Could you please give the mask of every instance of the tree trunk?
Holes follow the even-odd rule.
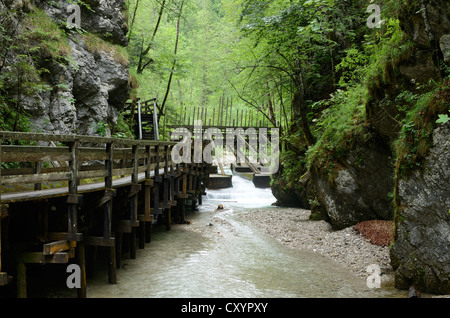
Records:
[[[173,65],[170,73],[167,87],[163,102],[159,110],[158,118],[158,122],[159,122],[159,118],[164,115],[164,108],[169,94],[174,71],[176,66],[176,58],[173,62]],[[183,0],[180,7],[179,14],[177,18],[176,25],[176,39],[175,44],[174,55],[176,56],[178,51],[179,33],[180,27],[180,23],[184,0]]]
[[[276,126],[276,120],[273,105],[271,98],[271,94],[270,93],[268,84],[266,84],[266,96],[268,107],[269,115],[269,119],[271,123],[275,126]]]
[[[292,102],[292,106],[294,114],[293,122],[294,126],[296,121],[300,118],[301,126],[302,130],[305,138],[309,146],[315,145],[316,140],[311,131],[309,125],[307,115],[307,108],[306,104],[304,100],[304,87],[302,73],[302,71],[299,60],[297,63],[298,67],[296,73],[296,86],[295,91]]]
[[[146,67],[150,64],[154,62],[154,60],[150,58],[144,65],[144,59],[145,57],[149,52],[152,46],[154,39],[159,28],[159,27],[164,10],[165,6],[166,0],[163,0],[159,11],[158,18],[155,28],[152,35],[151,40],[145,50],[144,49],[143,44],[140,53],[137,71],[138,74],[142,74]]]

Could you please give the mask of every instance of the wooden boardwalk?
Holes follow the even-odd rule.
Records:
[[[0,286],[13,285],[19,298],[27,297],[27,264],[77,264],[81,270],[81,288],[77,289],[79,297],[86,297],[86,249],[101,247],[107,249],[108,282],[117,283],[116,269],[120,266],[122,250],[129,251],[130,258],[136,258],[136,247],[143,248],[151,239],[152,224],[162,220],[169,231],[172,221],[184,222],[185,208],[188,199],[192,204],[200,203],[208,182],[208,166],[204,164],[172,164],[170,153],[175,143],[149,140],[127,140],[112,138],[5,132],[0,132],[0,160],[2,167],[0,174]]]

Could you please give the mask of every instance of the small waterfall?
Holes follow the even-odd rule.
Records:
[[[264,207],[269,206],[276,201],[276,198],[274,197],[270,188],[266,189],[260,189],[255,187],[252,181],[246,179],[237,174],[233,174],[233,187],[219,190],[207,189],[207,194],[206,199],[209,201],[214,201],[218,203],[225,202],[227,205],[240,206],[244,208],[249,207]],[[232,174],[231,169],[227,168],[223,171],[227,174]]]

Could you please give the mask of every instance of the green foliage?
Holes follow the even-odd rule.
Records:
[[[379,96],[383,94],[383,85],[387,85],[391,86],[395,84],[403,85],[405,83],[399,82],[399,74],[398,67],[400,63],[409,59],[411,55],[413,46],[412,42],[408,40],[405,34],[401,29],[398,19],[389,19],[381,33],[381,31],[366,37],[365,49],[370,58],[368,65],[365,70],[365,82],[368,88],[370,96],[375,97]]]
[[[437,122],[435,123],[444,124],[450,121],[450,118],[448,114],[439,114],[439,119],[435,121]]]
[[[353,86],[362,81],[365,75],[365,68],[368,62],[369,56],[365,54],[356,48],[350,48],[347,52],[347,54],[336,67],[336,71],[343,71],[339,81],[339,86],[344,87]]]
[[[316,127],[316,134],[320,136],[316,144],[308,149],[306,161],[309,167],[314,166],[321,167],[328,172],[331,179],[336,175],[339,161],[346,156],[349,151],[353,149],[355,145],[364,143],[369,140],[372,136],[371,132],[365,127],[365,98],[366,92],[363,86],[358,85],[346,91],[338,90],[331,98],[328,102],[331,106],[323,111],[322,115]]]
[[[66,64],[70,63],[70,48],[67,36],[61,28],[53,21],[52,21],[44,11],[39,9],[35,9],[27,15],[23,21],[27,31],[21,36],[21,44],[26,46],[29,52],[38,54],[32,54],[33,57],[38,63],[39,59],[49,59]]]
[[[116,138],[125,139],[134,139],[134,134],[131,130],[130,126],[126,121],[124,118],[124,114],[120,112],[117,123],[116,125],[112,125],[111,130],[112,136]]]
[[[431,83],[434,89],[413,99],[414,103],[412,107],[407,113],[403,121],[403,126],[398,138],[394,144],[394,148],[397,159],[397,174],[402,175],[421,166],[424,158],[432,144],[432,132],[437,127],[437,123],[446,122],[445,118],[440,114],[450,111],[450,79],[446,79],[439,84]]]
[[[29,115],[23,105],[25,99],[37,93],[53,90],[51,86],[47,84],[45,79],[49,73],[48,64],[57,63],[67,64],[71,63],[69,46],[66,34],[42,10],[34,9],[29,13],[24,15],[21,21],[21,29],[9,21],[8,16],[9,12],[3,12],[1,17],[0,40],[3,45],[1,49],[2,56],[0,78],[0,111],[1,115],[0,130],[29,131]],[[13,60],[7,60],[13,56]]]

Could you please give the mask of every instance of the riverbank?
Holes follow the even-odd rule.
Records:
[[[329,223],[322,221],[310,221],[309,218],[311,212],[307,210],[292,208],[276,208],[272,209],[254,209],[242,215],[243,220],[251,224],[253,227],[274,238],[283,244],[295,249],[301,249],[310,251],[320,254],[346,266],[359,278],[366,280],[368,276],[367,269],[369,265],[374,264],[378,265],[381,270],[381,278],[382,286],[387,287],[392,287],[394,283],[394,274],[390,264],[389,247],[372,244],[369,239],[365,238],[351,227],[338,231],[333,231]]]

